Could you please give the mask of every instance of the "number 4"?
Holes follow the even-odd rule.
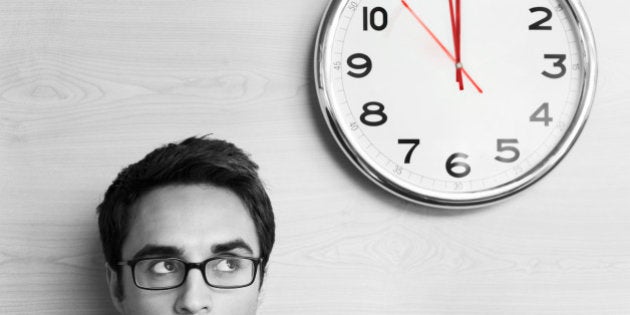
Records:
[[[551,121],[552,123],[553,119],[553,118],[549,116],[549,103],[545,101],[530,117],[530,121],[535,122],[542,122],[544,123],[546,127],[548,127]]]

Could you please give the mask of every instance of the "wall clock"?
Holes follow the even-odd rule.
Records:
[[[483,0],[466,1],[456,0],[332,0],[322,20],[315,48],[315,76],[319,102],[330,130],[339,145],[361,172],[386,190],[410,201],[441,208],[462,208],[486,205],[515,194],[539,180],[561,161],[578,137],[587,119],[594,96],[596,80],[596,55],[593,35],[583,8],[576,0],[519,0],[505,1]]]

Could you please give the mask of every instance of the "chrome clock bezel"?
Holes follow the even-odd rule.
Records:
[[[316,41],[314,59],[314,71],[316,90],[321,110],[330,131],[343,152],[362,173],[379,186],[393,194],[411,202],[437,208],[460,209],[480,207],[495,203],[513,195],[530,186],[545,176],[564,158],[576,141],[583,129],[588,118],[594,99],[597,77],[597,60],[594,36],[584,9],[578,1],[570,0],[562,0],[566,6],[565,10],[574,17],[583,65],[582,70],[583,82],[576,114],[563,136],[551,152],[539,163],[516,178],[501,185],[482,190],[467,192],[438,192],[418,187],[410,189],[394,176],[356,149],[357,145],[340,124],[339,117],[330,94],[332,90],[332,49],[335,31],[344,8],[350,1],[361,2],[354,0],[331,0],[321,21]]]

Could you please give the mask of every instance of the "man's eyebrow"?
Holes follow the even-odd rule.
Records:
[[[249,245],[243,240],[239,238],[234,240],[223,243],[216,244],[211,247],[212,252],[215,254],[226,253],[236,249],[242,249],[246,251],[250,254],[253,254],[253,251]]]
[[[184,251],[180,248],[172,246],[168,246],[151,244],[147,244],[134,255],[133,259],[148,257],[169,257],[178,258],[183,256]]]

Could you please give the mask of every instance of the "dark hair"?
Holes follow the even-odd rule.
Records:
[[[168,185],[189,184],[207,184],[227,188],[236,194],[247,208],[255,226],[263,261],[261,267],[261,285],[263,279],[266,265],[275,240],[275,227],[274,216],[270,200],[257,173],[258,166],[240,149],[233,144],[225,141],[203,137],[191,137],[177,144],[172,143],[154,150],[138,162],[123,169],[107,190],[103,201],[97,208],[99,229],[104,255],[108,264],[120,275],[120,268],[117,264],[121,259],[122,246],[129,232],[133,215],[131,208],[137,200],[151,190]]]

